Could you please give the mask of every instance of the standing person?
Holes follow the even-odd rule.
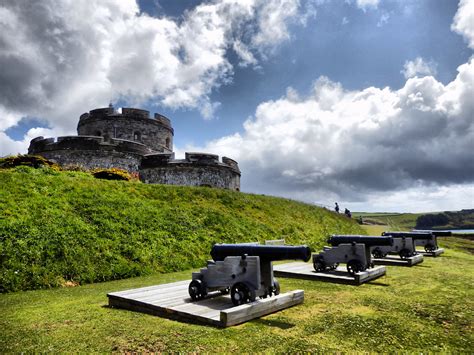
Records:
[[[335,209],[336,213],[339,213],[339,206],[337,202],[335,202]]]

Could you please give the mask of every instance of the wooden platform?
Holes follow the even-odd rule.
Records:
[[[313,263],[297,262],[277,265],[273,267],[275,276],[305,279],[322,281],[354,285],[358,285],[375,279],[385,275],[386,271],[385,266],[378,266],[356,274],[352,276],[348,273],[345,266],[340,266],[334,271],[316,272],[313,267]]]
[[[252,303],[242,305],[237,307],[233,305],[229,295],[223,296],[217,291],[204,300],[193,302],[189,296],[188,291],[190,280],[179,282],[110,293],[107,296],[109,300],[109,306],[185,321],[212,325],[220,327],[226,327],[242,323],[304,302],[304,291],[297,290],[264,299],[259,299]]]
[[[372,259],[374,263],[374,264],[379,265],[400,266],[406,266],[410,267],[419,263],[423,262],[423,255],[419,254],[406,259],[402,259],[397,255],[388,255],[385,257],[380,259],[376,258]]]
[[[424,256],[431,257],[436,257],[444,253],[444,249],[442,248],[438,248],[438,249],[432,252],[427,252],[423,250],[417,250],[417,254],[418,253]]]

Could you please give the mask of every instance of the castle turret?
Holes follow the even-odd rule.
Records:
[[[109,107],[96,109],[82,115],[81,114],[77,129],[80,136],[99,136],[104,137],[105,142],[111,139],[120,139],[134,141],[145,145],[155,152],[172,152],[173,148],[173,140],[174,132],[170,120],[161,115],[157,114],[152,118],[147,110],[132,108],[122,108],[121,112],[117,112],[111,105]]]

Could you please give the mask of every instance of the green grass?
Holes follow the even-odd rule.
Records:
[[[192,270],[177,273],[161,274],[69,288],[17,292],[0,295],[0,349],[4,352],[31,352],[152,351],[169,352],[173,351],[218,353],[223,352],[332,352],[390,352],[394,351],[472,353],[474,341],[473,332],[474,288],[474,256],[466,249],[474,247],[474,241],[453,238],[441,241],[447,252],[439,258],[426,258],[423,263],[412,268],[388,267],[387,276],[358,287],[311,281],[279,278],[283,290],[305,289],[305,300],[303,304],[238,326],[224,329],[189,324],[134,312],[108,308],[106,294],[115,291],[189,279]]]
[[[10,291],[53,287],[71,283],[84,284],[150,274],[156,272],[170,272],[199,267],[208,259],[212,244],[220,242],[243,242],[285,238],[288,244],[307,244],[314,249],[320,249],[328,235],[334,233],[359,233],[364,232],[355,222],[335,213],[310,205],[280,198],[247,194],[218,189],[151,185],[134,182],[100,180],[82,172],[58,172],[51,169],[34,169],[24,166],[9,170],[0,170],[0,291]]]

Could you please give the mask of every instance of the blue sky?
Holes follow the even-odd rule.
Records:
[[[474,163],[467,153],[473,146],[473,112],[470,81],[472,71],[473,29],[473,1],[401,1],[375,0],[327,1],[270,0],[158,1],[61,1],[61,6],[37,5],[36,14],[28,10],[27,2],[0,6],[0,34],[0,62],[7,71],[0,78],[4,94],[0,104],[0,155],[26,151],[30,139],[38,135],[74,135],[78,117],[83,112],[112,102],[117,106],[136,106],[164,114],[173,121],[177,154],[192,150],[202,150],[236,158],[242,167],[242,191],[272,194],[328,205],[337,200],[354,210],[447,210],[473,207]]]

